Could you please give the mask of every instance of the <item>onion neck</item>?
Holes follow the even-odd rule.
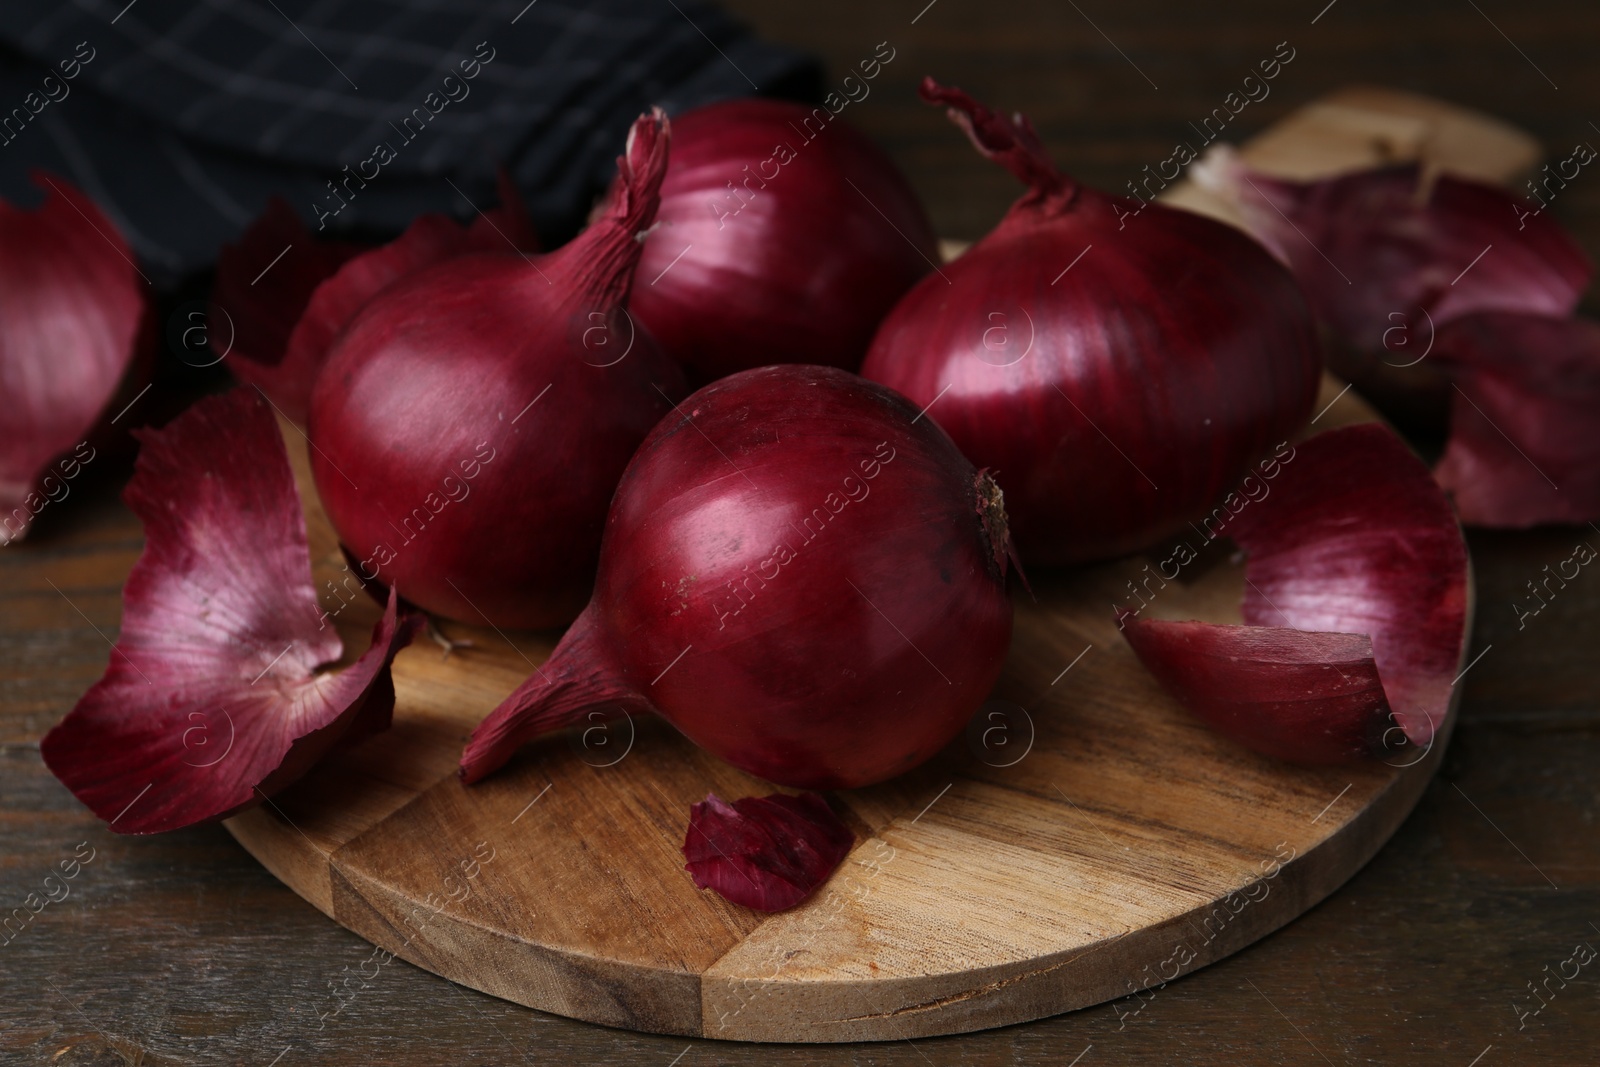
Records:
[[[1007,572],[1008,560],[1025,587],[1031,592],[1031,586],[1027,579],[1009,533],[1009,521],[1004,505],[1003,492],[986,467],[977,473],[974,484],[977,511],[985,540],[989,549],[995,576],[1003,582]]]
[[[618,158],[618,172],[606,196],[602,213],[575,239],[550,257],[561,269],[560,274],[574,276],[573,301],[591,310],[607,310],[623,303],[632,285],[633,276],[642,254],[644,235],[655,219],[659,205],[661,185],[667,171],[670,124],[662,109],[656,108],[639,117],[631,128],[623,155]]]
[[[655,713],[649,702],[622,681],[622,671],[595,624],[592,605],[583,612],[559,642],[549,659],[475,729],[461,757],[460,776],[469,785],[501,768],[522,745],[548,733],[582,723],[592,725],[633,714]]]
[[[959,88],[940,85],[931,76],[924,79],[918,91],[926,102],[946,105],[949,118],[964,130],[980,153],[1003,166],[1030,189],[1018,202],[1018,206],[1029,206],[1051,217],[1066,212],[1076,201],[1080,188],[1077,182],[1057,169],[1029,120],[1018,112],[1009,117],[989,109]]]

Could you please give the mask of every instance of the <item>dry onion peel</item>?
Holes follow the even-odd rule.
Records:
[[[765,912],[776,912],[798,905],[822,885],[848,854],[854,843],[854,835],[818,793],[804,793],[741,798],[729,804],[713,794],[692,806],[683,850],[687,869],[698,887],[713,890],[730,902]]]
[[[1228,146],[1217,146],[1190,170],[1197,182],[1235,206],[1246,228],[1291,268],[1319,319],[1334,335],[1326,350],[1329,367],[1393,417],[1421,427],[1442,425],[1450,404],[1449,370],[1430,358],[1437,332],[1456,317],[1486,311],[1511,311],[1561,316],[1571,314],[1593,274],[1593,266],[1577,242],[1552,217],[1506,189],[1406,165],[1359,171],[1307,183],[1275,178],[1250,169]]]
[[[1445,175],[1428,179],[1416,164],[1354,172],[1307,184],[1276,178],[1249,169],[1226,145],[1217,147],[1192,169],[1198,182],[1237,205],[1249,230],[1293,270],[1318,316],[1350,343],[1367,350],[1382,350],[1399,313],[1423,326],[1417,310],[1425,308],[1435,327],[1472,311],[1509,310],[1565,316],[1573,311],[1594,270],[1579,244],[1547,214],[1527,214],[1530,204],[1500,187]]]
[[[1132,611],[1120,614],[1124,634],[1142,661],[1181,703],[1221,732],[1258,751],[1302,763],[1340,763],[1402,742],[1390,719],[1413,745],[1427,747],[1445,718],[1467,631],[1468,567],[1465,546],[1448,502],[1423,465],[1390,430],[1375,424],[1326,431],[1298,446],[1266,497],[1245,507],[1222,529],[1248,553],[1242,626],[1138,619]]]
[[[1449,442],[1434,475],[1451,494],[1464,524],[1493,527],[1526,527],[1541,523],[1600,522],[1600,323],[1584,318],[1563,319],[1531,314],[1489,313],[1457,319],[1439,332],[1437,358],[1453,368],[1455,377]]]
[[[318,673],[317,668],[339,660],[343,645],[333,629],[325,627],[311,576],[304,521],[287,456],[270,408],[251,388],[201,401],[164,429],[138,433],[143,446],[124,499],[146,527],[146,545],[125,586],[122,626],[106,673],[40,743],[45,764],[84,803],[121,834],[167,831],[226,817],[293,782],[343,738],[387,728],[395,699],[390,669],[394,655],[410,641],[419,619],[400,615],[392,595],[367,652],[344,670]]]

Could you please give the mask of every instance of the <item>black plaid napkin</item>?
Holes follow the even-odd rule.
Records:
[[[571,233],[611,172],[629,122],[653,102],[674,112],[719,98],[753,94],[805,97],[815,92],[816,67],[797,53],[757,41],[718,7],[694,0],[183,0],[5,0],[0,6],[0,196],[30,205],[39,199],[26,174],[36,166],[64,174],[97,200],[125,230],[153,279],[169,283],[211,263],[220,244],[236,237],[274,192],[284,194],[322,232],[394,233],[421,211],[444,210],[464,218],[493,200],[495,167],[508,166],[548,241]]]

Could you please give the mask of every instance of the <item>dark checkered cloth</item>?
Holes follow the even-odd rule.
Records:
[[[26,176],[36,166],[65,175],[89,193],[123,228],[153,279],[169,283],[203,267],[259,213],[270,193],[283,193],[312,226],[340,202],[327,187],[356,171],[378,174],[357,191],[321,232],[392,234],[423,210],[442,210],[469,218],[473,204],[492,203],[496,166],[509,167],[547,238],[569,235],[611,173],[630,121],[652,103],[676,111],[716,99],[755,93],[803,97],[815,92],[816,68],[797,53],[757,41],[719,8],[694,0],[151,0],[0,0],[0,196],[30,205],[40,198]]]

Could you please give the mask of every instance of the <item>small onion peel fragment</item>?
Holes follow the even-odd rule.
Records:
[[[119,833],[157,833],[227,817],[298,779],[338,741],[387,728],[395,699],[390,669],[394,655],[411,640],[419,618],[399,615],[392,594],[368,651],[343,671],[315,673],[342,655],[341,640],[324,622],[311,577],[305,526],[286,453],[270,408],[252,389],[204,399],[164,429],[137,432],[143,446],[124,499],[145,526],[146,544],[125,585],[122,627],[105,674],[40,744],[45,764],[80,800]]]
[[[24,536],[34,515],[54,496],[48,471],[53,461],[86,441],[99,420],[115,413],[107,409],[133,365],[145,299],[129,247],[113,223],[84,194],[62,179],[36,171],[32,180],[48,194],[38,209],[29,212],[0,201],[0,414],[0,546]]]
[[[851,850],[855,837],[819,794],[809,792],[796,795],[781,794],[742,798],[730,804],[711,794],[691,807],[689,824],[683,848],[687,869],[698,887],[713,890],[730,902],[764,912],[782,911],[803,901],[825,882]]]
[[[1298,446],[1266,496],[1249,503],[1222,529],[1248,553],[1242,626],[1138,620],[1128,611],[1119,617],[1125,635],[1141,660],[1179,701],[1219,731],[1258,751],[1301,763],[1335,763],[1378,752],[1397,736],[1388,727],[1390,712],[1410,743],[1426,748],[1444,720],[1466,633],[1468,568],[1465,546],[1448,502],[1423,465],[1390,430],[1373,423],[1325,432]]]

